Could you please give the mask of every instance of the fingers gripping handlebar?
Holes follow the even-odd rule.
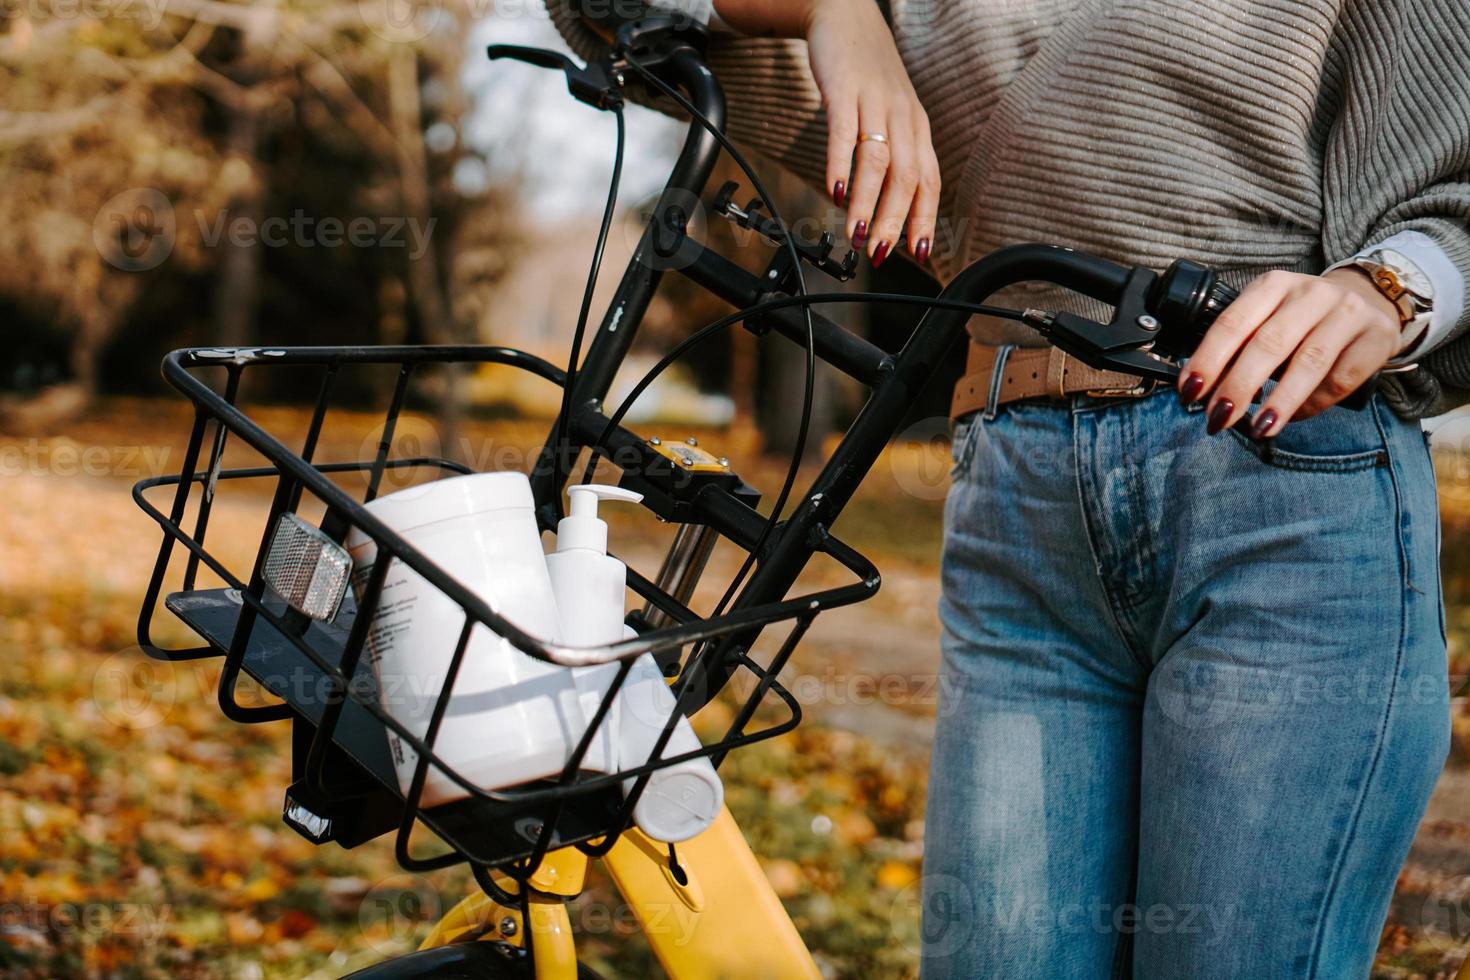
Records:
[[[1181,360],[1189,356],[1218,317],[1239,295],[1210,268],[1187,260],[1177,260],[1162,275],[1141,267],[1123,266],[1098,257],[1056,246],[1018,245],[992,252],[959,274],[946,291],[978,302],[1002,287],[1029,280],[1049,282],[1115,306],[1112,320],[1105,325],[1075,314],[1027,310],[1022,317],[1053,344],[1091,366],[1168,383],[1178,379]],[[1357,411],[1367,406],[1376,387],[1376,379],[1371,379],[1340,403]]]

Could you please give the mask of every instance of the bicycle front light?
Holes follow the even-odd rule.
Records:
[[[314,620],[327,621],[335,617],[350,581],[352,561],[347,550],[316,527],[304,521],[294,513],[282,513],[278,521],[262,570],[264,580],[292,609]]]

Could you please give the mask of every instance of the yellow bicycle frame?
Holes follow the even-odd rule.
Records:
[[[676,846],[682,877],[671,868],[667,847],[631,828],[603,859],[617,888],[631,908],[664,970],[675,980],[820,978],[820,973],[730,813],[724,809],[714,823],[699,836]],[[588,858],[573,847],[550,853],[531,880],[530,931],[536,980],[576,980],[575,943],[564,901],[581,892]],[[504,907],[482,893],[465,899],[438,922],[420,948],[428,948],[473,938],[524,945],[526,932],[520,909]]]

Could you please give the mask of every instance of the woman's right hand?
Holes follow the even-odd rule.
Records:
[[[812,71],[822,95],[829,122],[827,185],[839,207],[847,208],[846,233],[856,248],[864,249],[877,267],[889,256],[907,223],[908,249],[920,263],[926,262],[933,246],[941,178],[926,116],[901,60],[893,36],[874,0],[716,0],[716,9],[735,29],[751,34],[801,35],[807,40]],[[874,133],[886,137],[886,142],[870,138]]]
[[[928,118],[918,99],[886,22],[874,0],[811,0],[805,28],[812,70],[823,97],[829,123],[828,182],[837,205],[847,207],[846,232],[857,248],[865,248],[876,267],[887,257],[907,223],[909,250],[920,263],[926,263],[933,245],[940,186],[939,169],[931,138]],[[861,137],[882,134],[888,142]]]

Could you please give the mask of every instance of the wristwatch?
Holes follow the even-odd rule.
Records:
[[[1379,291],[1396,306],[1399,312],[1401,328],[1401,341],[1397,357],[1409,352],[1423,339],[1429,328],[1433,310],[1434,289],[1431,281],[1418,266],[1400,252],[1385,248],[1376,250],[1353,260],[1351,264],[1365,272]]]

